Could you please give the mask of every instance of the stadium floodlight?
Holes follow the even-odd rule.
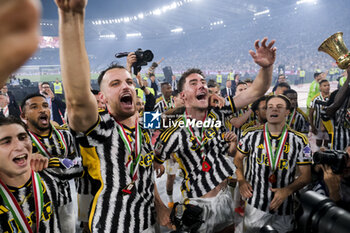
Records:
[[[170,9],[175,9],[177,6],[176,2],[174,2],[170,5]]]
[[[174,33],[179,33],[183,31],[183,28],[179,27],[179,28],[172,29],[171,32]]]
[[[139,13],[138,16],[139,19],[143,19],[144,18],[144,14],[143,13]]]
[[[211,21],[210,26],[216,25],[220,25],[223,24],[223,23],[222,19],[221,21],[212,22]]]
[[[266,14],[270,13],[269,9],[259,12],[254,13],[254,16],[257,16]]]
[[[140,33],[130,33],[126,34],[126,37],[140,37],[143,35]]]
[[[316,4],[317,2],[317,0],[300,0],[296,2],[297,5],[305,3],[311,3]]]
[[[162,13],[160,9],[158,8],[152,12],[154,16],[155,15],[160,15]]]
[[[99,38],[106,39],[115,39],[116,37],[116,35],[114,34],[102,34],[104,35],[100,35]]]

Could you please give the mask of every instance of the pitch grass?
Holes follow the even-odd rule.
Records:
[[[61,75],[16,75],[17,78],[22,79],[28,79],[32,82],[54,82],[56,79],[57,77],[61,82],[62,78]],[[95,73],[91,74],[91,80],[95,80],[97,79],[99,74],[95,74]]]

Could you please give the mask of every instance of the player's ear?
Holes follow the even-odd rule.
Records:
[[[104,94],[100,91],[98,94],[98,96],[100,100],[101,101],[103,102],[101,103],[107,104],[108,101],[107,100]]]

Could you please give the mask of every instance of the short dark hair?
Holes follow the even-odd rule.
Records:
[[[289,89],[285,91],[284,90],[283,95],[287,96],[285,95],[289,94],[297,94],[297,92],[293,89]]]
[[[265,101],[266,101],[266,100],[268,96],[263,96],[257,99],[257,100],[253,102],[251,108],[254,114],[255,114],[255,111],[258,110],[258,109],[260,102]]]
[[[320,72],[315,72],[314,75],[314,79],[322,73]]]
[[[161,89],[166,86],[170,86],[170,83],[166,82],[162,82],[161,85]]]
[[[324,79],[320,81],[319,84],[320,85],[325,82],[330,82],[326,79]]]
[[[248,78],[243,81],[246,83],[253,83],[253,80],[249,78]]]
[[[237,87],[240,85],[247,85],[247,83],[242,81],[239,81],[237,85]]]
[[[41,85],[41,87],[46,84],[50,86],[50,83],[45,81],[46,82],[42,82]]]
[[[28,129],[26,124],[20,119],[16,117],[12,116],[8,116],[10,117],[0,117],[0,126],[4,126],[13,124],[17,124],[22,126],[28,134]]]
[[[178,87],[177,89],[181,92],[183,91],[184,83],[185,85],[186,78],[192,74],[198,74],[202,76],[204,78],[205,78],[204,73],[199,69],[195,68],[191,68],[189,69],[183,73],[178,83]]]
[[[173,97],[177,97],[180,93],[178,90],[174,90],[173,92],[172,90],[172,95]]]
[[[25,110],[25,106],[27,101],[32,98],[37,97],[41,97],[45,99],[46,99],[45,96],[41,95],[43,94],[37,93],[32,93],[34,94],[30,94],[24,97],[23,101],[22,99],[21,108],[23,113]]]
[[[277,84],[276,88],[281,87],[285,87],[289,89],[291,89],[290,85],[287,83],[283,82],[278,84]]]
[[[101,83],[106,72],[112,69],[123,69],[127,70],[126,69],[124,66],[120,65],[117,63],[111,63],[108,67],[99,74],[97,81],[98,81],[98,85],[101,86]]]
[[[210,79],[207,84],[208,88],[217,87],[217,83],[214,79]]]
[[[267,97],[266,102],[266,106],[267,106],[269,101],[274,98],[279,98],[283,99],[286,103],[286,109],[290,110],[291,108],[291,103],[288,97],[285,96],[280,94],[281,95],[271,95]]]
[[[99,93],[99,91],[95,89],[93,89],[90,91],[94,94],[92,95],[98,95]]]

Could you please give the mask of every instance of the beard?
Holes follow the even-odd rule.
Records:
[[[51,125],[49,123],[48,126],[42,127],[44,126],[40,126],[38,122],[34,120],[30,119],[27,121],[34,126],[33,127],[39,130],[40,131],[45,131],[49,129],[50,129]]]

